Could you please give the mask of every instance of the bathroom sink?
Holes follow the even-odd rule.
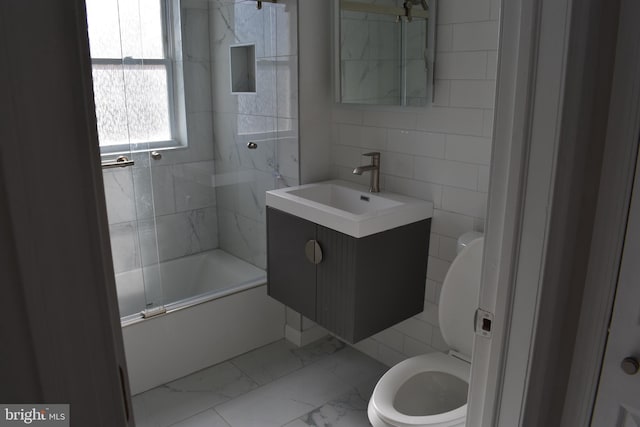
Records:
[[[266,194],[266,205],[271,207],[354,237],[359,238],[429,218],[433,215],[433,203],[388,192],[370,193],[366,187],[344,181],[333,180],[269,191]]]
[[[357,189],[347,187],[333,183],[326,183],[324,184],[315,184],[304,186],[288,191],[288,194],[336,209],[345,211],[356,215],[374,212],[398,206],[403,203],[389,198],[371,194],[364,194]]]

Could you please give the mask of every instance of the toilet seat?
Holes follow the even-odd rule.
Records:
[[[451,265],[444,280],[438,307],[440,328],[444,339],[454,354],[459,354],[461,358],[436,352],[410,358],[392,367],[379,381],[374,390],[368,406],[368,416],[374,427],[460,427],[465,425],[467,408],[467,395],[471,364],[462,360],[470,360],[474,336],[473,319],[478,303],[484,239],[481,237],[470,241],[460,252]]]
[[[449,411],[425,416],[412,416],[399,412],[394,406],[394,398],[399,389],[412,378],[421,373],[428,372],[439,372],[451,375],[460,379],[468,384],[470,372],[470,364],[452,356],[437,352],[416,356],[405,360],[396,365],[381,378],[375,388],[370,401],[370,407],[381,420],[389,425],[405,427],[416,426],[425,426],[444,427],[464,424],[467,410],[466,397],[464,405]]]

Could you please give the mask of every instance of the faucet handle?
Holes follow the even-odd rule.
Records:
[[[371,157],[372,158],[371,163],[374,166],[379,167],[381,154],[380,152],[371,152],[367,153],[364,153],[363,156]]]

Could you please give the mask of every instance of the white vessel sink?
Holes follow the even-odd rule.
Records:
[[[334,180],[269,191],[266,194],[266,204],[271,207],[357,238],[366,236],[429,218],[433,215],[433,203],[388,192],[369,193],[367,188],[344,181]]]

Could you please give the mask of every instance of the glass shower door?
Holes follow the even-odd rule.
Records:
[[[158,66],[149,66],[143,59],[158,50],[158,44],[147,41],[154,31],[154,25],[162,19],[162,8],[159,1],[137,0],[86,0],[98,132],[102,156],[103,174],[114,265],[121,317],[126,318],[163,312],[162,282],[158,264],[158,250],[153,198],[153,179],[150,164],[150,142],[163,141],[170,132],[169,117],[163,117],[162,96],[158,89],[162,84],[162,72],[158,73]],[[141,10],[145,10],[146,19],[142,19]]]

